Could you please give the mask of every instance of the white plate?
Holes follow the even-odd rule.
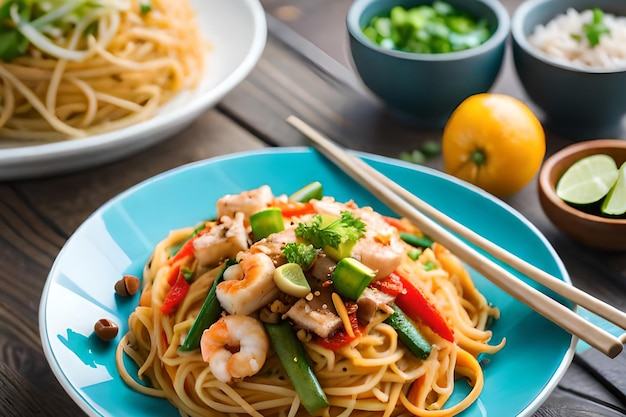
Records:
[[[196,90],[182,93],[162,108],[156,116],[147,121],[112,132],[75,140],[45,144],[6,148],[0,143],[0,180],[20,179],[68,172],[98,165],[138,152],[176,133],[191,123],[203,112],[213,106],[245,78],[257,63],[263,51],[267,36],[267,24],[263,7],[258,0],[189,0],[197,14],[202,33],[212,43],[213,48],[207,55],[207,63],[203,81]]]

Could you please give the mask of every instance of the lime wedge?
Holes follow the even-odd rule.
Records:
[[[311,292],[311,289],[309,284],[300,265],[293,263],[287,263],[276,268],[274,272],[274,282],[279,289],[285,293],[301,299]]]
[[[615,161],[610,156],[603,154],[597,154],[582,158],[569,167],[558,181],[556,188],[557,195],[563,200],[569,203],[576,204],[588,204],[596,202],[606,196],[618,177],[618,170]]]
[[[602,208],[602,213],[610,215],[621,215],[626,213],[626,162],[624,162],[619,169],[617,179],[603,203]]]

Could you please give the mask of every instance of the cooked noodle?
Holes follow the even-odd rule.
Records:
[[[484,381],[483,371],[477,357],[484,353],[494,354],[503,347],[504,340],[497,345],[490,345],[491,333],[487,328],[490,320],[498,318],[498,312],[475,287],[468,272],[460,261],[443,246],[436,244],[415,260],[405,254],[397,271],[412,280],[426,295],[453,328],[455,343],[449,342],[421,323],[414,323],[432,346],[432,351],[424,361],[408,352],[393,327],[383,321],[389,315],[381,312],[365,326],[360,337],[334,351],[319,344],[312,333],[301,329],[297,332],[298,338],[304,345],[314,371],[331,405],[314,414],[324,416],[447,416],[457,414],[474,403],[482,389]],[[296,416],[307,415],[280,361],[271,348],[264,366],[257,374],[232,383],[221,382],[211,372],[198,349],[186,352],[177,350],[189,330],[212,283],[223,265],[199,271],[185,299],[176,311],[166,316],[159,309],[170,287],[165,278],[170,270],[168,249],[181,243],[193,228],[174,231],[157,245],[143,273],[143,290],[139,305],[129,318],[129,331],[120,342],[117,352],[118,369],[122,377],[133,389],[146,394],[165,398],[178,408],[182,416],[221,416],[225,415],[278,416]],[[455,404],[444,408],[460,378],[466,379],[469,385],[468,394]],[[139,367],[138,372],[124,365],[124,355],[128,355]],[[414,233],[420,232],[403,219],[402,224]],[[405,253],[413,247],[403,242]],[[150,387],[144,386],[138,379],[147,380]],[[424,268],[427,263],[437,267]]]
[[[187,0],[150,0],[151,11],[141,12],[141,0],[121,0],[107,6],[95,8],[76,24],[72,31],[54,42],[47,41],[46,53],[32,45],[41,35],[26,26],[25,31],[33,36],[27,54],[8,61],[0,61],[0,138],[19,140],[58,141],[104,133],[144,121],[154,116],[156,110],[183,89],[191,89],[198,85],[204,66],[204,56],[209,47],[202,38],[194,12]]]

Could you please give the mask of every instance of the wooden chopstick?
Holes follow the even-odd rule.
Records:
[[[567,284],[501,248],[430,206],[355,156],[348,152],[295,116],[288,116],[287,121],[312,141],[318,150],[350,176],[365,187],[380,200],[399,215],[407,218],[428,235],[445,246],[463,261],[490,280],[503,290],[540,314],[611,358],[617,356],[623,349],[624,334],[619,338],[586,320],[567,307],[527,284],[493,261],[472,248],[425,214],[426,213],[451,230],[480,247],[492,255],[562,296],[590,310],[624,329],[626,322],[626,314],[615,308]]]

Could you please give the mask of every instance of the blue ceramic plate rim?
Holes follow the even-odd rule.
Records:
[[[67,241],[52,266],[41,297],[39,314],[40,334],[45,355],[53,372],[70,397],[90,416],[174,416],[179,414],[165,400],[152,398],[130,390],[115,371],[114,356],[116,343],[127,328],[125,320],[137,301],[123,299],[113,293],[113,283],[125,272],[139,274],[154,244],[171,229],[191,225],[214,214],[214,201],[221,195],[270,183],[275,193],[288,193],[311,181],[319,179],[324,183],[325,193],[343,200],[354,198],[359,205],[370,205],[384,213],[392,213],[371,195],[311,148],[294,147],[290,148],[273,148],[231,154],[185,165],[144,181],[116,196],[94,212]],[[481,291],[502,310],[502,317],[492,325],[495,344],[506,334],[507,346],[485,362],[485,387],[477,403],[461,415],[466,416],[531,415],[550,394],[566,371],[573,357],[577,340],[501,291],[473,271],[472,275]],[[451,217],[480,232],[500,245],[570,283],[566,269],[547,240],[527,219],[503,202],[473,186],[431,169],[380,156],[358,153],[366,161]],[[120,336],[112,343],[103,343],[93,335],[93,324],[101,317],[113,318],[120,326]],[[205,185],[207,195],[196,195],[189,191]],[[477,216],[463,207],[471,203],[483,216]],[[175,197],[187,196],[185,208],[181,208]],[[299,170],[298,175],[284,175],[284,170]],[[529,332],[540,333],[539,337],[528,337]],[[454,190],[454,202],[446,193]],[[519,237],[529,244],[519,245]],[[501,230],[505,223],[509,232]],[[208,184],[206,174],[212,174]]]

